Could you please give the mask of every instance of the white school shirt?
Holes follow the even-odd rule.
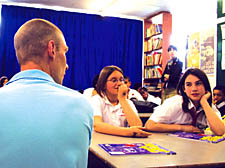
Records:
[[[95,88],[88,88],[84,90],[83,95],[90,101],[92,100],[90,99],[94,96],[92,96],[92,93],[94,89]]]
[[[217,108],[221,108],[221,107],[225,106],[225,101],[220,102],[218,105],[216,105]]]
[[[160,97],[156,97],[149,94],[148,93],[148,97],[146,101],[156,103],[154,104],[160,105],[161,103],[161,98]]]
[[[128,95],[128,99],[135,98],[139,101],[144,101],[143,97],[142,96],[137,90],[133,89],[130,88],[129,91]]]
[[[92,105],[94,109],[94,116],[101,116],[103,121],[103,122],[116,126],[126,127],[128,126],[126,117],[120,104],[119,103],[116,105],[115,106],[110,103],[106,96],[105,97],[101,97],[97,94],[98,95],[93,96],[91,102]],[[138,115],[138,112],[135,106],[132,101],[128,100],[127,100],[129,104],[135,113]]]
[[[88,98],[92,97],[92,93],[94,89],[93,87],[89,88],[88,88],[83,91],[83,95],[87,97]]]
[[[183,125],[187,124],[191,125],[192,123],[192,118],[190,114],[189,113],[185,113],[182,108],[182,104],[183,100],[182,96],[178,95],[176,95],[172,97],[165,100],[163,104],[159,106],[154,109],[154,113],[150,116],[150,120],[153,120],[154,122],[166,124],[178,124]],[[204,113],[201,113],[197,119],[197,125],[208,126],[208,122]],[[222,120],[220,113],[213,104],[212,107],[214,112],[215,111],[216,113],[220,118]],[[190,109],[194,107],[195,108],[192,102],[190,101],[188,108]],[[200,112],[204,109],[200,108],[195,112],[198,113]]]

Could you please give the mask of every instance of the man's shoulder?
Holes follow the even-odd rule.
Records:
[[[183,66],[183,62],[179,59],[178,60],[178,64],[181,64],[179,65]]]
[[[55,89],[59,91],[59,92],[68,96],[78,96],[83,97],[83,95],[78,91],[62,85],[55,83],[53,87],[55,87]]]
[[[86,92],[91,92],[95,89],[92,87],[91,88],[87,88],[84,90],[84,94]]]

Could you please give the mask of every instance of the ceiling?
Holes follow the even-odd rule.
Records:
[[[33,6],[37,6],[37,4],[46,5],[53,7],[54,6],[64,7],[70,10],[76,10],[88,12],[93,13],[98,13],[102,15],[117,16],[117,15],[121,16],[134,17],[140,19],[144,19],[161,11],[166,11],[170,12],[174,15],[178,15],[178,16],[182,17],[182,15],[186,13],[190,13],[196,16],[200,14],[199,10],[206,9],[207,11],[207,6],[212,8],[212,3],[216,4],[217,0],[0,0],[0,3],[13,3],[22,4],[27,3]]]

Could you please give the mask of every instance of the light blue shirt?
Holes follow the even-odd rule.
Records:
[[[20,72],[13,77],[5,86],[0,89],[0,124],[0,167],[3,168],[83,168],[87,167],[88,149],[90,144],[93,124],[93,111],[86,98],[76,91],[65,87],[54,82],[52,78],[45,72],[38,70],[29,70]]]

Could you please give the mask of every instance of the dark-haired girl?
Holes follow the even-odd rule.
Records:
[[[223,135],[225,132],[225,127],[222,121],[220,113],[212,103],[212,97],[211,88],[207,77],[204,72],[197,68],[189,68],[183,75],[178,84],[177,89],[177,95],[165,100],[165,102],[160,106],[156,107],[154,112],[146,123],[145,127],[149,130],[153,131],[166,132],[178,131],[191,132],[202,133],[205,128],[209,126],[213,133],[217,135]]]

